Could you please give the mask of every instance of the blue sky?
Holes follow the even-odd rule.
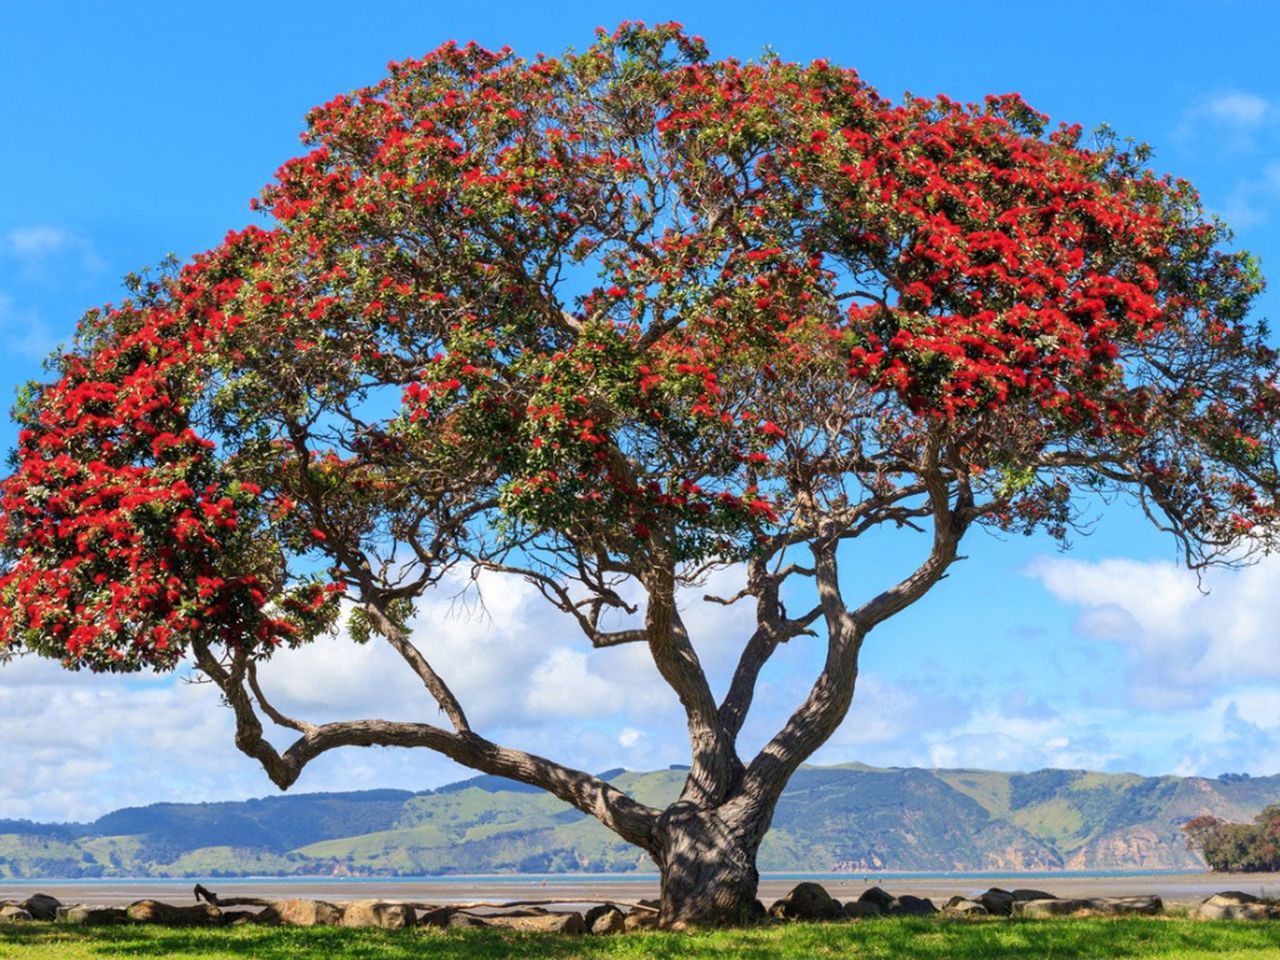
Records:
[[[531,4],[341,3],[20,3],[0,1],[0,131],[8,147],[0,152],[0,390],[40,375],[39,362],[90,305],[121,298],[120,276],[175,252],[185,258],[252,220],[247,202],[291,154],[308,107],[379,78],[387,61],[421,54],[450,38],[549,54],[590,43],[593,28],[627,19],[680,20],[719,56],[750,57],[767,45],[789,60],[822,57],[856,68],[885,95],[946,93],[961,100],[1015,90],[1053,118],[1092,127],[1103,122],[1156,146],[1155,166],[1190,178],[1280,284],[1280,79],[1272,68],[1280,11],[1267,2],[1017,4],[738,3]],[[1160,773],[1280,772],[1280,663],[1273,625],[1280,621],[1276,563],[1210,579],[1207,597],[1176,567],[1173,549],[1124,505],[1099,508],[1097,530],[1064,556],[1044,540],[973,535],[964,563],[922,603],[871,637],[853,714],[817,759],[897,765],[961,765],[1015,769],[1055,765]],[[231,747],[229,720],[207,688],[168,677],[102,678],[65,674],[51,664],[20,661],[0,669],[0,817],[82,818],[125,803],[261,795],[272,790],[264,775]],[[445,601],[427,606],[418,628],[486,732],[588,768],[656,766],[685,759],[675,702],[635,651],[590,652],[521,589],[492,589],[486,616],[462,616]],[[312,717],[383,713],[423,718],[434,712],[382,651],[327,640],[306,654],[283,658],[271,671],[281,702]],[[318,761],[295,789],[429,786],[459,777],[459,769],[420,752],[354,751]],[[747,740],[764,738],[809,683],[821,651],[798,640],[780,654],[766,678]],[[851,596],[908,562],[923,545],[891,537],[845,559]],[[721,673],[745,624],[733,610],[699,614],[694,622],[707,661]],[[1274,290],[1259,303],[1261,315],[1277,314]],[[4,422],[0,445],[11,446],[15,431]]]

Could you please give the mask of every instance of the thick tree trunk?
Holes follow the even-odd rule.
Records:
[[[659,864],[661,875],[660,925],[667,928],[695,925],[718,926],[746,924],[763,918],[756,899],[759,876],[755,863],[758,849],[764,831],[726,817],[724,808],[706,809],[681,801],[664,811],[657,827],[662,840]]]

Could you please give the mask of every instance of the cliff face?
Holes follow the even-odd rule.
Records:
[[[40,824],[0,820],[0,877],[327,875],[348,876],[507,872],[624,872],[654,870],[646,855],[618,840],[599,824],[547,795],[498,778],[482,777],[423,793],[398,791],[282,796],[238,803],[166,804],[116,811],[91,824]],[[799,872],[1118,870],[1201,869],[1204,863],[1185,847],[1180,824],[1203,813],[1245,822],[1269,803],[1280,802],[1280,776],[1215,780],[1047,770],[1026,774],[970,770],[877,769],[856,765],[801,768],[784,794],[760,854],[761,870]],[[609,780],[646,803],[663,806],[679,794],[684,770],[645,772],[609,771]]]

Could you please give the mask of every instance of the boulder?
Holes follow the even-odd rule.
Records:
[[[448,926],[450,918],[458,912],[454,908],[445,906],[417,910],[417,922],[419,926],[443,928]]]
[[[1280,906],[1269,905],[1256,897],[1239,891],[1226,891],[1207,898],[1194,912],[1193,917],[1204,920],[1257,920],[1280,919]]]
[[[769,908],[769,915],[779,919],[794,920],[829,920],[844,919],[845,913],[840,904],[832,898],[822,886],[813,882],[802,882]]]
[[[417,912],[416,922],[418,926],[441,928],[450,928],[481,927],[488,926],[484,919],[451,906],[441,906]]]
[[[888,908],[884,912],[891,916],[929,916],[940,912],[931,900],[910,895],[904,895],[894,899]]]
[[[597,935],[609,935],[623,932],[625,924],[625,916],[623,912],[613,905],[602,905],[591,908],[584,917],[584,924],[591,933]]]
[[[1163,902],[1159,896],[1136,896],[1132,897],[1113,897],[1089,898],[1089,909],[1099,913],[1113,915],[1156,915],[1163,912]]]
[[[416,925],[417,917],[413,907],[402,903],[387,902],[373,899],[349,901],[343,907],[341,925],[347,927],[377,927],[385,929],[402,929]]]
[[[220,925],[223,921],[222,911],[218,907],[205,903],[189,906],[176,906],[148,899],[144,899],[131,904],[126,909],[126,914],[129,920],[139,923],[152,923],[173,926],[205,926]]]
[[[869,901],[858,900],[846,903],[843,908],[846,918],[853,920],[868,919],[882,916],[882,909],[876,904]]]
[[[895,898],[890,894],[878,886],[874,886],[863,892],[859,898],[859,902],[864,902],[871,903],[879,907],[882,912],[886,911]]]
[[[1038,900],[1059,899],[1054,894],[1031,888],[1020,888],[1012,891],[1010,895],[1015,902],[1019,901]]]
[[[261,913],[243,910],[235,910],[233,911],[223,911],[223,924],[230,926],[241,926],[261,924],[268,924],[268,920],[263,919]]]
[[[259,918],[262,922],[304,927],[321,926],[337,926],[342,923],[343,910],[334,904],[323,901],[303,899],[288,899],[274,902],[259,914]]]
[[[1014,902],[1013,909],[1014,915],[1026,917],[1045,917],[1068,916],[1083,911],[1091,910],[1091,901],[1086,899],[1058,898],[1047,897],[1038,899],[1020,900]]]
[[[42,893],[38,893],[17,904],[31,914],[33,919],[47,921],[52,921],[56,919],[58,907],[63,906],[57,898]]]
[[[7,924],[31,921],[33,917],[31,913],[25,909],[15,904],[7,904],[0,907],[0,924]]]
[[[587,929],[582,914],[576,912],[556,913],[549,912],[523,916],[503,915],[489,916],[485,918],[489,925],[520,931],[565,934],[583,934]]]
[[[490,926],[488,922],[480,917],[464,912],[455,910],[444,925],[448,928],[472,928],[485,927]]]
[[[958,896],[952,896],[941,911],[948,916],[986,916],[990,914],[987,908],[977,901]]]
[[[624,922],[624,932],[630,933],[639,930],[645,930],[656,929],[658,925],[658,913],[647,910],[633,910],[626,915]]]
[[[984,893],[974,899],[986,909],[989,914],[1007,916],[1011,915],[1015,899],[1012,893],[999,888],[991,888]]]
[[[59,923],[91,925],[103,925],[123,923],[128,920],[126,911],[122,908],[76,904],[57,907],[55,920]]]

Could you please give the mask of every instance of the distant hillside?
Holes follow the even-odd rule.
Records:
[[[0,819],[0,877],[226,876],[271,875],[418,875],[502,872],[620,872],[654,870],[647,856],[617,839],[596,822],[547,794],[487,775],[421,793],[393,790],[289,795],[239,802],[164,804],[115,811],[90,824],[44,824]],[[1044,770],[1026,774],[967,770],[880,769],[854,765],[801,768],[783,795],[759,859],[764,871],[1139,869],[1202,869],[1200,857],[1186,849],[1179,826],[1194,816],[1207,813],[1235,821],[1248,821],[1266,804],[1280,802],[1280,777],[1206,779]],[[685,773],[675,769],[655,772],[608,771],[606,778],[643,802],[663,806],[678,795]]]

